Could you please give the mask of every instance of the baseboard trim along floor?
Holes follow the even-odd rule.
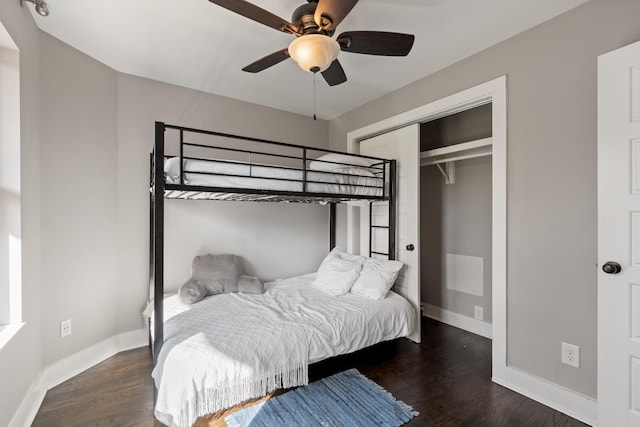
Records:
[[[41,405],[47,391],[116,354],[120,352],[148,345],[148,329],[140,329],[123,333],[109,338],[86,349],[67,357],[44,368],[35,380],[24,398],[9,427],[20,427],[31,425]]]

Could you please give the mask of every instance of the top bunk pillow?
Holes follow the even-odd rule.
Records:
[[[190,181],[188,174],[193,172],[196,173],[202,173],[212,175],[223,175],[227,174],[245,176],[251,176],[251,165],[245,162],[235,161],[227,159],[193,159],[183,158],[183,170],[185,184]],[[180,157],[176,156],[169,158],[165,158],[164,169],[164,173],[168,183],[178,183],[180,180]]]
[[[373,159],[371,159],[344,154],[336,153],[327,153],[310,162],[309,167],[310,170],[356,175],[373,177],[374,175],[368,168],[375,163],[378,163]]]
[[[171,158],[165,159],[164,168],[164,173],[166,177],[168,182],[174,183],[179,181],[180,177],[180,157],[173,157]]]
[[[398,276],[399,272],[403,265],[400,261],[366,258],[362,270],[350,290],[351,293],[371,299],[376,300],[385,298]]]

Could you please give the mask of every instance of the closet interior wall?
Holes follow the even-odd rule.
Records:
[[[492,176],[491,155],[455,161],[455,182],[447,185],[443,175],[436,165],[424,165],[420,167],[421,209],[421,290],[424,313],[428,315],[438,312],[447,312],[471,318],[478,318],[478,307],[482,307],[481,320],[491,323],[492,273],[492,227]],[[492,121],[491,104],[487,104],[421,124],[420,131],[420,147],[422,154],[426,151],[491,137]],[[475,284],[472,289],[461,289],[456,283],[455,276],[467,284],[470,280]],[[461,259],[465,263],[469,261],[477,267],[481,263],[482,271],[476,268],[470,271],[459,263]]]

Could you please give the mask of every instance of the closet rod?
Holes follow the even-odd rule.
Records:
[[[441,159],[431,161],[427,161],[422,165],[434,165],[468,159],[473,158],[481,157],[491,155],[491,152],[484,152],[480,153],[475,153],[453,157],[449,157]]]

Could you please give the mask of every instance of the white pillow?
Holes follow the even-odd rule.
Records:
[[[347,294],[358,277],[363,265],[358,263],[342,259],[338,257],[332,257],[324,266],[321,273],[319,272],[314,285],[330,295],[337,296]]]
[[[372,172],[363,168],[368,168],[373,164],[378,163],[377,160],[336,153],[327,153],[310,162],[309,167],[310,170],[344,173],[367,176],[373,176]]]
[[[180,157],[172,157],[168,159],[165,159],[164,168],[164,173],[169,180],[169,182],[174,183],[178,181],[180,177]]]
[[[327,265],[329,264],[332,259],[337,258],[357,263],[362,265],[365,260],[365,256],[355,255],[351,254],[339,247],[334,247],[328,255],[324,259],[318,269],[318,274],[322,274],[325,270]]]
[[[363,266],[359,276],[351,288],[350,292],[357,295],[376,300],[385,298],[388,292],[394,284],[396,279],[403,264],[398,261],[384,260],[367,258]]]

